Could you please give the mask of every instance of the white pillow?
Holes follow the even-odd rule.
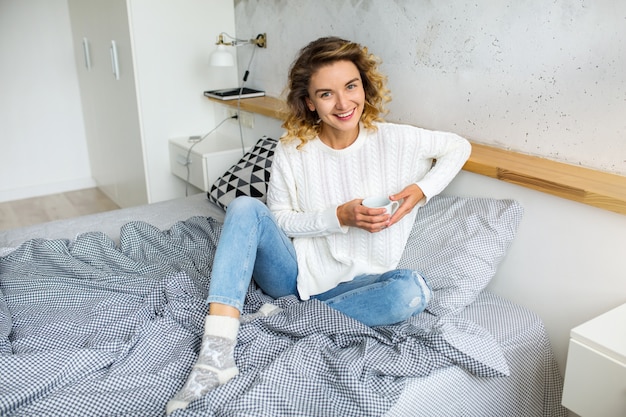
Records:
[[[508,248],[515,235],[523,214],[523,208],[515,200],[502,200],[486,198],[470,198],[450,196],[435,196],[419,210],[404,253],[398,267],[417,270],[423,275],[433,290],[434,294],[427,308],[429,312],[439,316],[456,313],[475,300],[477,295],[486,287],[495,274],[497,267],[506,254]]]

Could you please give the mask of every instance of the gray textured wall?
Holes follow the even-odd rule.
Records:
[[[538,0],[497,0],[453,1],[403,0],[387,1],[363,0],[263,0],[235,0],[237,37],[253,37],[262,31],[268,34],[268,49],[256,51],[248,84],[265,90],[272,95],[280,95],[284,89],[288,68],[299,48],[319,36],[338,35],[361,43],[383,59],[382,69],[388,76],[393,98],[388,119],[439,130],[454,131],[474,141],[570,163],[626,175],[626,1]],[[250,48],[238,48],[239,67],[246,69],[250,56]]]

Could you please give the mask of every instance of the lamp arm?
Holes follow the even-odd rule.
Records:
[[[234,47],[245,45],[252,44],[256,45],[261,48],[267,48],[267,38],[266,33],[258,34],[256,38],[247,40],[243,39],[236,38],[224,32],[219,34],[216,45],[235,46]],[[226,43],[224,40],[224,36],[228,37],[231,41]]]

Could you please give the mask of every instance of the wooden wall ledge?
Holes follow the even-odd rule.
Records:
[[[557,196],[626,215],[626,177],[542,158],[505,150],[481,144],[472,143],[472,154],[462,169],[523,186]]]
[[[505,150],[482,144],[472,143],[472,154],[463,168],[465,170],[575,201],[626,215],[626,177],[542,158]],[[284,121],[286,115],[284,103],[279,99],[267,96],[240,100],[241,110],[259,114]],[[237,100],[224,101],[209,99],[218,103],[234,107],[238,106]]]

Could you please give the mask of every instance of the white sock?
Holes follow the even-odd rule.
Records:
[[[184,409],[191,402],[203,396],[211,390],[229,381],[239,373],[234,358],[234,350],[237,340],[237,335],[239,327],[239,319],[224,316],[208,315],[205,319],[205,329],[199,355],[185,384],[168,403],[166,409],[167,416],[177,409]]]

